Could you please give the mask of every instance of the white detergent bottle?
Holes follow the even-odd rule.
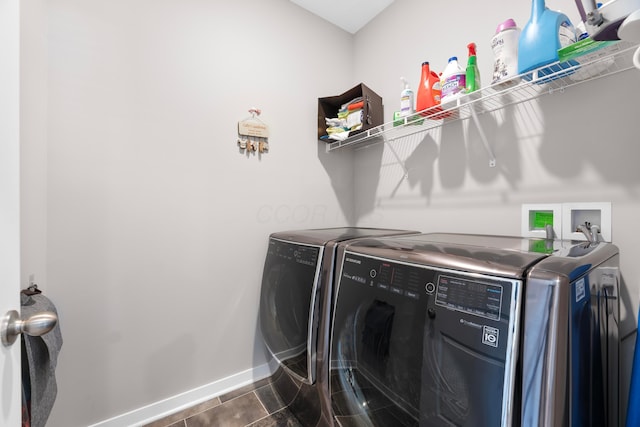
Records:
[[[401,98],[400,107],[401,105],[400,114],[401,117],[406,117],[416,112],[414,107],[415,103],[414,98],[414,93],[407,82],[404,77],[400,77],[404,85],[404,88],[401,93]]]
[[[463,95],[466,87],[466,71],[458,64],[457,57],[453,56],[449,60],[447,65],[442,73],[441,80],[442,89],[441,96],[441,100],[442,104],[454,101]]]

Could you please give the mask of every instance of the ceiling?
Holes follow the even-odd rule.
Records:
[[[294,3],[347,31],[354,34],[392,3],[395,0],[290,0]]]

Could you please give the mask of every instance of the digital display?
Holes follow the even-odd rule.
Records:
[[[494,320],[499,320],[501,311],[503,292],[503,287],[497,284],[475,281],[451,276],[441,275],[438,279],[436,297],[435,301],[437,305]]]

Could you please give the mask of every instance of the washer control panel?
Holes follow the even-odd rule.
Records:
[[[436,304],[441,306],[494,320],[499,320],[500,316],[504,290],[503,285],[495,283],[485,282],[478,280],[469,280],[464,278],[441,274],[438,278],[437,292],[435,299]]]

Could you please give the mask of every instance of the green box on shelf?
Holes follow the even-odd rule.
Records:
[[[559,62],[565,62],[571,60],[575,60],[580,63],[586,63],[597,57],[590,54],[592,54],[598,51],[597,58],[603,55],[608,54],[613,50],[618,50],[617,47],[603,50],[601,50],[615,45],[618,41],[595,41],[588,37],[584,39],[558,50]]]
[[[405,124],[410,125],[422,125],[424,122],[424,118],[417,114],[413,114],[406,117],[400,116],[400,111],[395,111],[393,119],[393,126],[395,127],[405,125]],[[406,123],[404,122],[406,118]]]

